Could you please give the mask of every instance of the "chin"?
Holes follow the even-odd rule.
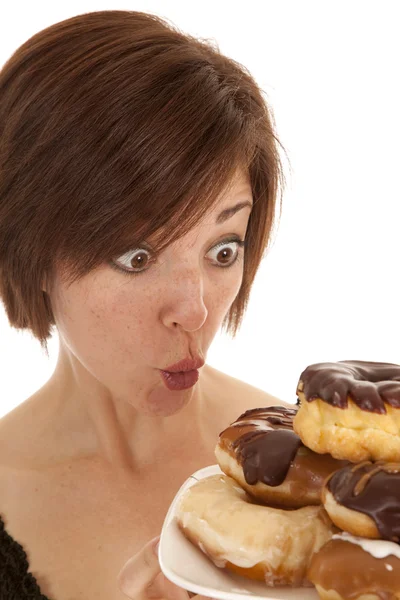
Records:
[[[196,386],[182,391],[170,391],[163,386],[162,388],[158,387],[150,393],[143,407],[149,416],[164,417],[172,416],[178,413],[188,405],[192,398]]]

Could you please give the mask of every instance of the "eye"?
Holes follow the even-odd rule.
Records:
[[[237,238],[228,240],[224,240],[215,246],[208,252],[208,256],[211,256],[211,262],[216,266],[223,268],[229,267],[233,265],[237,260],[239,256],[241,250],[244,246],[245,242]]]
[[[133,275],[142,273],[148,270],[154,259],[153,252],[149,249],[142,247],[138,247],[127,252],[116,259],[112,259],[109,264],[112,268],[118,271]],[[207,255],[214,266],[224,268],[233,266],[237,261],[245,242],[237,236],[222,241],[208,251]]]
[[[120,269],[126,272],[135,273],[139,273],[144,271],[148,268],[151,261],[151,252],[143,248],[137,248],[127,252],[120,257],[112,261],[115,266]]]

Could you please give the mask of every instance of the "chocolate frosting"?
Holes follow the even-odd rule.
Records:
[[[249,485],[254,485],[259,481],[273,487],[281,485],[285,479],[290,466],[299,448],[303,445],[299,437],[293,430],[293,420],[297,410],[278,406],[273,407],[250,409],[243,414],[230,427],[237,428],[243,427],[245,432],[237,437],[232,445],[238,460],[242,466],[245,479]],[[248,431],[248,425],[253,425],[253,430]],[[224,435],[229,428],[219,435]]]
[[[332,494],[337,502],[345,507],[368,515],[374,521],[382,539],[400,542],[400,463],[387,463],[381,462],[373,463],[366,461],[363,463],[343,468],[333,473],[327,484],[328,489]]]
[[[359,361],[341,361],[334,363],[318,363],[307,367],[300,376],[298,390],[303,392],[306,400],[310,402],[319,399],[336,407],[343,409],[347,408],[349,397],[360,409],[384,415],[386,411],[385,403],[394,408],[400,408],[400,366],[395,364]]]

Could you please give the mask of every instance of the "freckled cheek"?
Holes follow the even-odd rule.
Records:
[[[240,289],[242,278],[241,276],[239,277],[233,277],[227,281],[220,284],[214,291],[212,295],[207,302],[207,306],[209,314],[209,319],[216,322],[220,322],[225,316],[236,297]]]
[[[97,294],[92,291],[64,293],[62,297],[54,298],[54,309],[57,325],[60,331],[67,339],[79,341],[86,336],[88,341],[107,341],[108,346],[112,345],[113,339],[118,344],[123,344],[125,338],[131,342],[133,333],[143,329],[155,313],[154,300],[149,296],[144,297],[132,293],[127,289],[117,291],[100,290]]]
[[[96,325],[96,330],[90,337],[95,337],[99,341],[103,340],[107,344],[108,352],[120,356],[121,361],[130,361],[133,355],[142,354],[151,356],[154,352],[154,340],[157,329],[157,317],[159,309],[160,294],[137,294],[123,292],[116,295],[115,293],[100,301],[91,305],[91,321]]]
[[[154,321],[156,317],[157,306],[156,306],[158,294],[138,294],[124,292],[124,293],[110,295],[95,302],[91,303],[91,313],[96,320],[103,322],[105,327],[114,331],[119,328],[122,331],[140,329]]]
[[[227,284],[227,288],[226,293],[228,299],[229,297],[228,303],[232,304],[240,290],[243,280],[243,261],[239,261],[235,266],[237,268],[233,270],[231,280]]]

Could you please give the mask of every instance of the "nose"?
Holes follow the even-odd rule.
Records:
[[[168,283],[168,288],[165,292],[165,296],[162,302],[161,320],[168,327],[175,327],[179,326],[186,331],[192,332],[200,329],[206,320],[208,315],[208,311],[204,299],[204,286],[203,275],[200,268],[182,268],[173,275]]]

